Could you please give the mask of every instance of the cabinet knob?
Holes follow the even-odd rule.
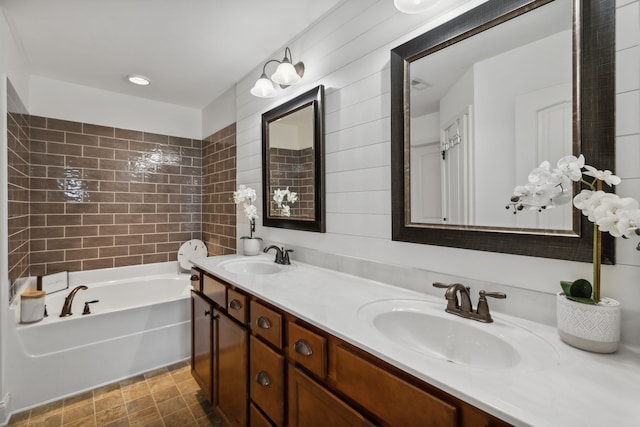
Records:
[[[294,344],[293,348],[295,352],[299,354],[304,356],[309,357],[313,354],[313,352],[309,344],[306,340],[302,339],[298,339]]]
[[[269,329],[271,328],[271,324],[268,318],[264,317],[265,316],[261,316],[257,319],[256,323],[259,328],[265,329]]]
[[[240,310],[242,307],[242,305],[240,301],[236,299],[232,299],[229,304],[229,308],[236,310]]]
[[[204,316],[208,316],[211,315],[211,311],[208,310],[204,312]]]
[[[257,383],[265,387],[269,387],[271,383],[269,378],[267,374],[263,371],[259,371],[256,376],[255,379]]]

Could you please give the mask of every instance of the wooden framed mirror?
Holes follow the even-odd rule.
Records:
[[[307,231],[325,232],[324,179],[324,87],[320,85],[267,112],[262,115],[263,205],[263,225],[267,226]]]
[[[615,142],[615,36],[614,31],[615,5],[613,0],[490,0],[464,14],[391,50],[392,240],[470,249],[591,262],[592,225],[570,206],[559,223],[522,224],[514,221],[513,214],[505,209],[515,185],[525,182],[529,171],[543,160],[558,161],[560,154],[584,154],[587,163],[601,169],[614,170]],[[563,146],[553,138],[544,147],[530,148],[520,142],[521,138],[539,134],[560,116]],[[535,99],[550,97],[558,100],[545,103],[562,106],[545,122],[530,123],[520,118],[540,114]],[[467,152],[461,152],[453,174],[440,160],[457,155],[450,148],[460,145],[461,139],[470,144]],[[603,263],[614,263],[614,239],[603,235]],[[416,147],[434,145],[425,153],[416,151]],[[415,190],[421,182],[427,183],[430,189]],[[417,170],[418,159],[424,155],[425,163]],[[434,168],[440,172],[426,176]]]

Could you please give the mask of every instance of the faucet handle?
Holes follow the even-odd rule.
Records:
[[[487,323],[493,322],[490,312],[486,297],[490,297],[500,299],[504,299],[508,296],[501,292],[487,292],[482,289],[479,293],[479,298],[475,315],[476,320]]]
[[[84,306],[83,312],[82,314],[84,315],[91,314],[89,304],[91,304],[99,302],[99,300],[93,300],[91,301],[85,301]]]
[[[450,285],[448,285],[444,283],[439,282],[435,282],[431,285],[433,285],[433,287],[446,289],[449,288]]]
[[[290,265],[290,258],[289,253],[295,251],[292,249],[286,249],[283,247],[282,246],[283,261],[282,263],[286,265]]]

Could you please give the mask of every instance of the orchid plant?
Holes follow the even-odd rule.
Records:
[[[255,222],[258,217],[257,209],[255,205],[253,204],[256,199],[256,191],[250,187],[243,185],[239,185],[238,190],[233,192],[233,201],[237,204],[243,203],[244,212],[250,223],[250,237],[243,236],[242,239],[249,238],[253,238],[253,234],[255,231]]]
[[[532,170],[528,177],[528,184],[516,187],[507,209],[513,208],[514,214],[525,209],[541,211],[563,205],[572,200],[572,182],[579,182],[588,186],[573,198],[573,206],[581,211],[593,224],[593,285],[583,278],[572,282],[562,281],[561,285],[567,298],[584,303],[597,304],[600,300],[601,232],[609,232],[612,236],[627,238],[634,233],[640,236],[640,211],[638,201],[630,197],[622,198],[613,193],[602,191],[603,183],[612,186],[620,184],[621,179],[608,170],[602,171],[585,164],[584,156],[565,156],[558,161],[556,168],[552,169],[549,162],[545,161],[538,167]],[[635,248],[640,251],[640,244]]]
[[[299,198],[296,192],[290,191],[288,185],[285,190],[278,189],[274,190],[274,194],[273,199],[277,206],[280,211],[281,215],[289,218],[291,214],[290,210],[290,206],[286,203],[292,204],[299,200]]]

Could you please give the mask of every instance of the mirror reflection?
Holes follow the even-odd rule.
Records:
[[[321,232],[325,232],[324,209],[324,87],[320,85],[276,107],[262,115],[263,202],[263,224],[267,226]]]
[[[462,225],[572,231],[573,226],[571,205],[540,215],[513,215],[504,209],[505,194],[510,194],[514,183],[526,178],[529,172],[544,160],[573,153],[572,4],[571,0],[557,0],[480,33],[455,44],[410,62],[408,73],[408,97],[410,107],[408,149],[405,182],[410,183],[410,223]]]
[[[268,154],[269,158],[269,193],[271,197],[268,215],[276,217],[281,216],[304,220],[314,220],[313,204],[314,196],[314,151],[313,144],[314,130],[313,107],[309,105],[301,109],[278,119],[268,124],[269,140]]]

